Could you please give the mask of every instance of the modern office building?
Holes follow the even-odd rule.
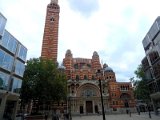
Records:
[[[135,111],[135,102],[133,92],[133,90],[130,82],[117,82],[116,80],[116,76],[112,68],[111,68],[106,64],[104,64],[102,68],[99,60],[99,56],[97,52],[94,52],[91,59],[83,58],[73,58],[72,54],[70,50],[67,50],[63,63],[66,69],[66,74],[68,79],[67,84],[69,96],[70,105],[71,113],[74,114],[93,114],[102,113],[102,106],[100,92],[100,86],[99,79],[101,80],[102,88],[102,93],[105,113],[126,113],[126,109],[127,110]],[[100,79],[97,75],[97,71],[100,70],[101,72]]]
[[[23,75],[25,68],[25,64],[27,52],[27,48],[23,45],[11,34],[5,29],[5,27],[7,19],[0,13],[0,120],[2,120],[5,118],[9,119],[10,115],[12,119],[15,120],[16,110],[17,112],[17,107],[19,103],[19,98],[20,94],[19,93],[21,88]]]
[[[51,59],[55,62],[57,62],[58,45],[58,37],[59,21],[59,16],[60,8],[58,4],[58,0],[51,0],[50,4],[48,4],[47,9],[45,24],[44,31],[42,46],[41,57],[44,59]]]
[[[157,17],[153,24],[144,38],[143,41],[142,41],[146,56],[143,58],[142,63],[145,74],[145,78],[147,82],[148,87],[149,85],[150,95],[154,105],[154,107],[155,113],[159,107],[160,109],[160,17]]]

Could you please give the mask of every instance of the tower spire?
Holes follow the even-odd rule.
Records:
[[[58,0],[51,0],[51,3],[55,3],[58,4]]]
[[[46,59],[50,59],[54,61],[55,62],[57,62],[58,46],[58,37],[59,21],[59,16],[60,8],[58,4],[58,0],[51,0],[49,4],[47,6],[46,18],[45,23],[43,38],[41,54],[41,58]]]

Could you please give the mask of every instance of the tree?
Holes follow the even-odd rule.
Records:
[[[142,65],[139,65],[137,69],[138,70],[134,70],[136,71],[134,72],[136,76],[136,80],[134,77],[130,79],[133,84],[134,88],[135,87],[134,91],[134,95],[136,99],[145,101],[146,102],[150,101],[149,90],[148,86],[147,85],[147,80],[145,79],[145,75],[143,70]]]
[[[56,101],[63,100],[66,96],[66,78],[64,73],[58,70],[57,65],[53,61],[49,60],[43,60],[39,58],[34,58],[27,61],[26,69],[25,69],[23,82],[21,90],[21,96],[22,104],[23,106],[27,104],[32,100],[34,101],[38,101],[37,107],[40,104],[44,104],[48,101]],[[38,113],[38,108],[37,111]]]

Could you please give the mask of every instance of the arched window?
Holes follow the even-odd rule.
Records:
[[[131,98],[131,96],[130,95],[126,93],[122,93],[120,97],[121,99],[126,100]]]
[[[74,68],[77,69],[79,69],[78,64],[74,64]]]
[[[76,75],[76,80],[79,80],[79,75]]]
[[[95,90],[91,89],[84,89],[86,90],[82,91],[81,96],[87,97],[96,96],[96,94]]]
[[[50,19],[51,23],[52,22],[54,21],[54,17],[52,16]]]
[[[93,74],[92,76],[92,80],[95,80],[95,78]]]
[[[84,75],[84,80],[87,80],[88,79],[87,75]]]

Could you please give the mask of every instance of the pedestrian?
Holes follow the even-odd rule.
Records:
[[[59,120],[59,118],[57,114],[53,113],[52,118],[52,120]]]
[[[138,106],[137,109],[138,115],[140,115],[140,110]]]
[[[56,113],[56,120],[59,120],[59,117]]]
[[[54,111],[52,114],[52,120],[56,120],[56,116]]]
[[[131,118],[131,110],[129,110],[129,114]]]
[[[49,119],[48,118],[48,115],[46,113],[45,115],[45,120]]]

